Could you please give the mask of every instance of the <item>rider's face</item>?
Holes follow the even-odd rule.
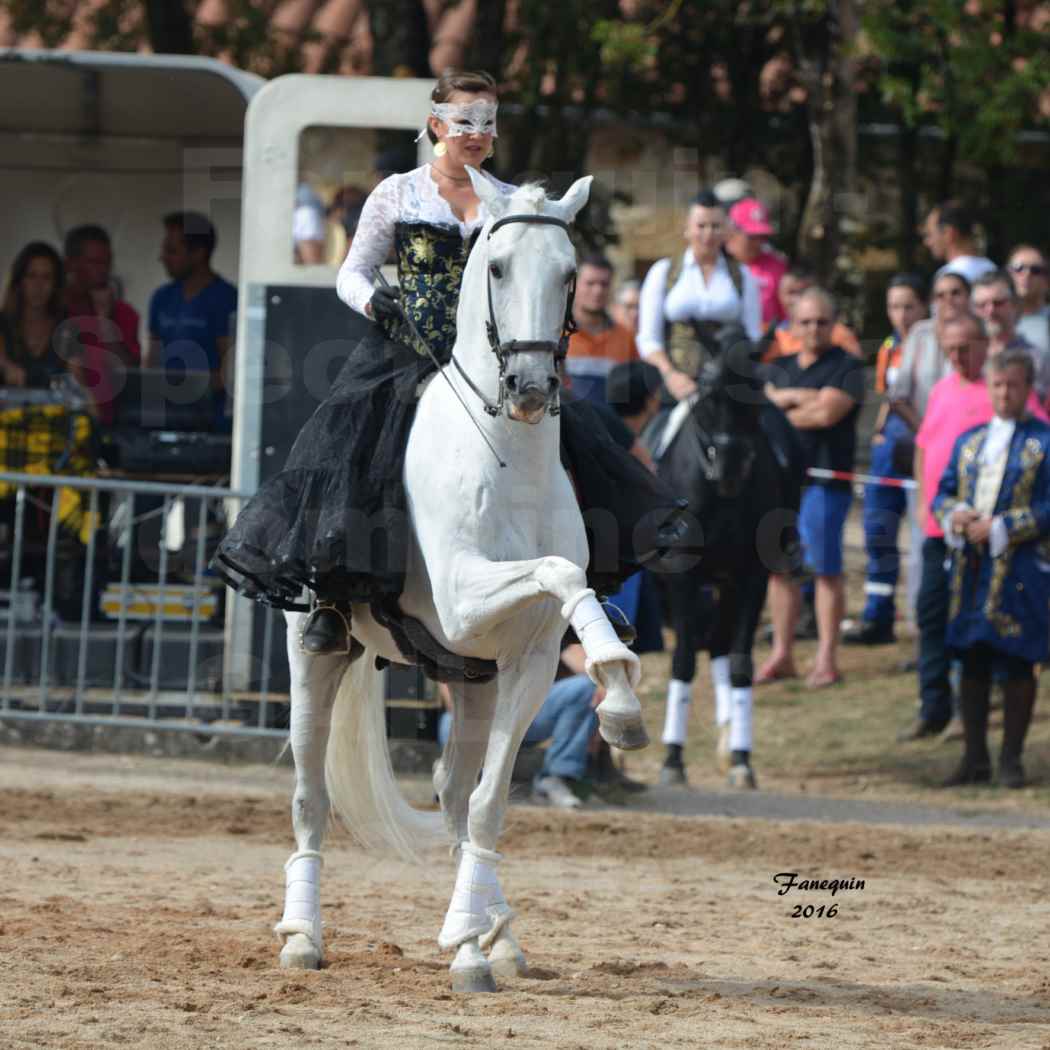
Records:
[[[442,167],[446,164],[451,168],[469,166],[480,169],[482,162],[489,156],[494,138],[493,134],[470,134],[448,135],[449,125],[432,116],[429,122],[430,127],[445,146],[447,151]],[[487,92],[479,92],[453,91],[445,101],[452,104],[467,104],[478,100],[496,102],[495,96]]]
[[[690,210],[685,229],[685,237],[696,257],[708,259],[715,257],[724,244],[727,233],[725,212],[720,208],[710,208],[695,204]]]

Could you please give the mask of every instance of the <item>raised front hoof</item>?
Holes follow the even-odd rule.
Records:
[[[749,765],[739,764],[732,767],[729,771],[727,778],[727,783],[729,787],[740,789],[757,789],[757,782],[752,768]]]
[[[280,967],[288,969],[311,970],[316,970],[320,968],[322,958],[321,953],[313,943],[310,938],[303,934],[291,934],[280,951]]]
[[[609,745],[625,751],[638,750],[648,746],[650,739],[640,716],[636,715],[622,716],[602,712],[600,707],[597,712],[599,720],[599,731],[602,737]]]
[[[659,783],[664,786],[686,786],[688,782],[684,767],[679,765],[666,765],[661,767],[659,774]]]
[[[459,969],[451,969],[452,992],[457,993],[471,994],[476,993],[493,993],[498,990],[493,976],[492,967],[487,964],[483,966],[475,966]]]

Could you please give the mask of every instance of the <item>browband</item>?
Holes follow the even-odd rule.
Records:
[[[508,215],[494,222],[489,231],[488,238],[492,236],[495,231],[504,225],[513,223],[536,224],[553,225],[561,228],[568,232],[569,226],[563,219],[552,216],[537,214],[522,214],[520,215]]]

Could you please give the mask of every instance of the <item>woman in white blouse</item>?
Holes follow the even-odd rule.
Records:
[[[663,258],[651,266],[642,285],[637,343],[641,356],[659,369],[670,393],[679,401],[696,391],[696,369],[702,359],[701,344],[708,344],[724,324],[740,324],[754,342],[761,336],[761,314],[759,286],[749,271],[723,250],[728,231],[728,219],[724,206],[711,191],[703,191],[691,203],[683,236],[689,245],[681,257]]]
[[[466,167],[478,169],[492,151],[497,112],[495,82],[487,74],[449,73],[437,82],[425,131],[434,147],[434,161],[382,181],[367,199],[347,258],[337,275],[336,290],[346,305],[376,322],[351,353],[327,398],[301,430],[282,472],[262,485],[220,545],[217,560],[227,582],[249,597],[280,608],[298,608],[304,586],[316,596],[300,641],[308,654],[350,652],[350,606],[357,601],[388,609],[401,593],[410,538],[410,521],[402,477],[404,456],[420,383],[449,361],[456,338],[456,310],[462,276],[475,233],[489,217],[470,180]],[[588,568],[590,585],[611,594],[641,561],[669,544],[660,526],[677,514],[677,502],[660,481],[611,439],[589,405],[566,400],[560,413],[563,457],[572,472],[581,508],[610,514],[619,527],[619,543],[592,554]],[[398,263],[398,289],[375,288],[374,273],[393,251]],[[652,547],[643,547],[640,536],[653,536]],[[514,189],[491,179],[507,193]]]

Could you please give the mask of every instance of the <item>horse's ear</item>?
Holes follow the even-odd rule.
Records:
[[[588,200],[593,176],[588,175],[578,179],[573,183],[560,200],[551,203],[556,213],[566,222],[572,222],[576,215],[586,204]]]
[[[486,206],[491,215],[498,218],[505,212],[507,197],[488,179],[477,169],[467,165],[465,169],[471,181],[474,190],[478,197]]]

